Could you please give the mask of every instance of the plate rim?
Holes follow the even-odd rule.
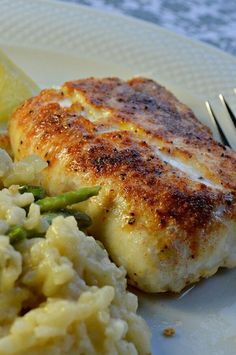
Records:
[[[149,77],[161,82],[168,87],[174,86],[185,89],[192,94],[205,100],[215,99],[220,92],[232,99],[232,90],[236,85],[236,57],[210,45],[174,32],[170,30],[149,22],[126,15],[114,13],[79,4],[57,0],[14,0],[20,5],[15,8],[9,0],[1,0],[0,5],[3,10],[0,14],[0,29],[4,30],[0,40],[0,44],[4,47],[13,47],[35,49],[42,49],[48,52],[63,53],[68,50],[73,57],[80,55],[90,57],[98,55],[100,61],[113,63],[124,68],[136,68],[136,72],[132,74]],[[11,17],[17,16],[19,24],[13,27],[14,22],[8,20],[8,10]],[[50,17],[54,8],[58,10],[59,18],[53,21]],[[30,15],[23,21],[25,13],[21,14],[21,8]],[[97,46],[91,46],[90,41],[94,42],[95,38]],[[124,35],[122,24],[129,35]],[[47,11],[46,16],[42,16],[43,11]],[[47,31],[53,35],[48,38]],[[63,19],[64,13],[68,18]],[[77,21],[81,15],[81,22]],[[37,21],[38,12],[40,21]],[[110,25],[111,31],[107,30]],[[59,36],[54,35],[59,32]],[[31,31],[30,35],[28,27]]]
[[[88,5],[83,4],[79,4],[72,2],[67,2],[63,0],[26,0],[29,2],[42,3],[42,2],[55,5],[69,8],[73,7],[92,14],[97,14],[101,16],[105,15],[111,17],[118,18],[122,19],[127,22],[140,24],[155,31],[166,33],[169,36],[175,37],[183,41],[193,45],[196,47],[202,47],[210,51],[212,51],[219,55],[227,57],[236,63],[236,56],[230,53],[228,53],[219,48],[215,47],[215,46],[197,39],[188,37],[187,35],[177,33],[171,30],[149,21],[142,19],[133,17],[129,15],[121,13],[113,13],[108,10],[105,10],[94,8]]]
[[[140,23],[144,26],[153,29],[158,32],[160,31],[164,33],[167,33],[173,37],[180,38],[186,42],[187,41],[193,45],[197,47],[207,47],[207,51],[219,52],[220,55],[234,60],[236,65],[236,58],[235,58],[229,54],[222,51],[221,50],[207,44],[198,41],[193,39],[188,38],[184,36],[171,31],[161,27],[152,23],[147,22],[143,20],[133,18],[129,16],[120,14],[112,14],[108,12],[97,9],[94,9],[84,5],[71,3],[66,3],[62,1],[54,0],[28,0],[29,2],[36,3],[52,3],[64,8],[69,8],[73,7],[78,9],[76,10],[82,9],[87,12],[92,13],[105,15],[111,17],[117,17],[125,19],[125,21],[128,20],[128,22],[136,23]],[[53,46],[52,51],[57,52]],[[173,340],[167,340],[167,342],[171,342]],[[24,45],[19,47],[24,48]]]

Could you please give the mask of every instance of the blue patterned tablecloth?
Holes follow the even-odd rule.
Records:
[[[153,22],[159,25],[172,30],[178,33],[203,41],[207,42],[229,53],[236,55],[236,0],[64,0],[62,1],[72,2],[118,13],[122,13]]]

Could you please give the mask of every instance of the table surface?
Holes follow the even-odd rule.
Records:
[[[236,0],[112,0],[61,0],[67,2],[72,2],[89,6],[100,9],[117,13],[121,13],[152,22],[173,31],[211,44],[231,54],[236,55]]]

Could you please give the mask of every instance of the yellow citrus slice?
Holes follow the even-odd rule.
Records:
[[[6,122],[9,118],[12,113],[16,108],[20,104],[26,99],[36,94],[40,90],[35,83],[19,68],[0,50],[0,122]]]

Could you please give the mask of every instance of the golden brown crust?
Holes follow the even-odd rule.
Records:
[[[193,113],[188,107],[181,103],[167,90],[152,80],[141,78],[136,78],[131,80],[126,83],[117,78],[97,79],[91,78],[84,80],[80,80],[66,83],[65,86],[70,94],[75,91],[81,93],[85,98],[86,103],[98,109],[109,109],[112,113],[112,117],[108,121],[114,123],[127,122],[134,126],[134,129],[141,129],[144,139],[148,139],[157,140],[159,145],[164,147],[172,156],[181,156],[186,159],[191,160],[193,164],[197,164],[200,171],[207,177],[213,181],[227,188],[236,189],[236,153],[228,150],[221,144],[215,141],[209,129],[196,119]]]
[[[4,132],[0,133],[0,148],[6,150],[9,155],[12,156],[12,152],[10,142],[9,136],[7,132]]]
[[[206,238],[212,230],[220,227],[220,222],[215,216],[217,209],[224,206],[224,215],[232,216],[235,212],[236,172],[236,154],[214,141],[208,128],[197,120],[191,110],[177,100],[174,96],[161,86],[150,80],[139,78],[124,82],[116,78],[100,79],[91,78],[66,83],[61,91],[45,90],[37,97],[29,100],[15,112],[11,122],[10,129],[16,124],[21,136],[16,157],[22,157],[32,151],[40,155],[49,162],[49,170],[54,168],[59,161],[62,153],[66,158],[68,175],[84,175],[87,182],[113,186],[116,194],[127,200],[132,215],[128,224],[138,223],[144,214],[150,231],[160,231],[168,227],[170,243],[178,239],[188,244],[193,258],[198,254],[199,238]],[[218,184],[218,187],[211,187],[201,182],[201,175],[198,181],[161,159],[157,152],[159,146],[159,152],[196,166],[203,176]],[[68,108],[60,106],[58,102],[65,97],[72,98],[76,93],[83,97],[83,103],[75,104]],[[86,118],[84,111],[86,107],[99,111],[101,115],[92,122]],[[114,131],[110,132],[101,131],[106,126],[114,126]],[[167,239],[163,248],[169,243]],[[102,113],[108,111],[108,116]]]

